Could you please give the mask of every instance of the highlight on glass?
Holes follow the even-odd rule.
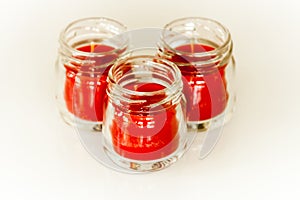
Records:
[[[56,66],[57,85],[56,90],[56,98],[61,117],[69,124],[78,128],[101,130],[101,126],[103,119],[103,100],[106,95],[107,82],[106,82],[108,71],[116,59],[125,52],[128,46],[128,39],[121,34],[126,31],[126,27],[122,24],[112,19],[96,17],[77,20],[69,24],[62,32],[59,39],[60,44]]]
[[[187,101],[187,118],[189,130],[196,131],[205,131],[215,122],[222,125],[229,120],[234,107],[235,97],[234,84],[235,62],[232,53],[233,44],[231,38],[230,32],[220,23],[211,19],[196,17],[189,17],[175,20],[166,25],[161,35],[161,39],[158,45],[160,57],[173,62],[179,67],[183,78],[183,92]]]

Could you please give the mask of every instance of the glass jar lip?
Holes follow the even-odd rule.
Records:
[[[100,53],[90,52],[86,52],[78,50],[70,46],[65,40],[65,35],[71,27],[82,22],[89,21],[96,21],[94,20],[110,22],[114,23],[119,26],[120,26],[120,30],[121,28],[123,33],[124,32],[128,29],[127,28],[125,25],[118,21],[110,18],[104,17],[89,17],[87,18],[83,18],[73,21],[66,26],[61,32],[59,37],[59,41],[62,46],[71,52],[72,52],[79,55],[93,57],[101,56],[116,53],[126,47],[128,44],[129,39],[127,38],[124,44],[121,48],[115,48],[109,51],[99,52]],[[118,34],[116,34],[116,36],[122,34],[120,33]]]
[[[124,94],[132,95],[145,96],[152,96],[161,93],[165,93],[165,94],[169,91],[176,91],[182,87],[181,74],[180,70],[175,63],[159,57],[155,55],[148,55],[144,54],[142,55],[130,56],[131,53],[141,50],[149,49],[153,50],[157,48],[142,48],[140,49],[135,49],[128,52],[123,56],[117,59],[114,64],[110,69],[108,73],[108,78],[117,90],[120,91],[122,90]],[[123,65],[131,60],[133,61],[140,58],[143,58],[148,61],[153,61],[153,59],[158,60],[164,63],[156,63],[154,64],[161,65],[169,65],[168,69],[172,69],[174,72],[174,83],[173,81],[171,85],[170,83],[170,87],[166,87],[163,89],[158,90],[150,92],[143,92],[130,90],[123,87],[118,84],[113,75],[113,71],[115,68]],[[140,101],[142,100],[138,100],[136,101]]]
[[[163,28],[163,30],[161,36],[161,40],[166,47],[171,50],[175,52],[180,55],[193,55],[198,57],[215,55],[217,54],[231,44],[231,35],[228,29],[224,25],[217,21],[216,20],[204,17],[185,17],[183,18],[179,18],[172,21],[166,24]],[[226,37],[225,42],[221,43],[223,44],[221,45],[216,48],[212,50],[203,52],[191,53],[184,51],[178,50],[172,47],[164,40],[165,34],[167,32],[171,32],[169,29],[175,24],[181,21],[185,21],[183,20],[201,20],[216,24],[217,25],[221,28],[223,29],[224,33],[226,33]]]

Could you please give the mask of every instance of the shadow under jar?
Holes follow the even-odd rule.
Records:
[[[150,50],[135,50],[120,60],[110,69],[108,77],[108,82],[106,108],[103,124],[104,142],[104,147],[111,160],[120,166],[127,169],[143,172],[160,170],[170,165],[179,159],[187,148],[189,139],[186,130],[185,103],[182,93],[182,87],[181,74],[176,65],[168,61],[155,57],[156,49]]]
[[[182,74],[184,89],[183,89],[187,102],[187,118],[189,130],[196,131],[205,131],[210,127],[214,127],[221,126],[230,119],[235,100],[235,95],[233,85],[235,69],[235,62],[232,53],[232,43],[231,36],[227,28],[218,22],[210,19],[197,17],[189,17],[175,20],[165,26],[161,36],[161,39],[158,45],[160,57],[172,61],[179,67]]]
[[[88,129],[101,130],[103,115],[103,100],[106,94],[107,81],[106,83],[108,71],[116,59],[125,52],[128,46],[128,39],[122,33],[126,31],[126,27],[120,23],[111,19],[105,18],[87,18],[73,22],[67,26],[60,36],[59,42],[60,46],[56,66],[57,84],[56,97],[60,113],[65,121],[75,127],[81,129]]]

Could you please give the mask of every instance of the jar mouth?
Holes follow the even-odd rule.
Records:
[[[119,45],[111,50],[100,52],[86,52],[77,49],[73,47],[75,46],[68,43],[69,38],[68,37],[70,33],[72,38],[73,37],[77,36],[77,33],[73,31],[81,29],[88,30],[94,31],[96,33],[101,33],[101,30],[97,30],[97,26],[100,27],[102,26],[107,28],[106,34],[110,34],[110,37],[99,38],[98,42],[109,41],[113,41],[113,39],[118,39],[118,37],[123,40],[122,36],[126,36],[121,34],[126,31],[127,27],[121,23],[113,19],[108,18],[104,17],[91,17],[89,18],[85,18],[73,21],[60,33],[59,41],[63,48],[67,50],[68,52],[72,52],[72,54],[89,57],[96,57],[103,56],[111,54],[116,54],[127,47],[128,45],[129,38],[125,38],[121,45]],[[89,23],[95,23],[96,25],[89,25]],[[90,42],[93,42],[93,40],[86,40]]]
[[[177,75],[176,78],[176,79],[171,85],[170,83],[170,87],[166,87],[163,89],[153,91],[149,92],[134,91],[134,90],[127,89],[118,84],[118,82],[113,74],[116,67],[117,67],[120,65],[126,65],[126,60],[125,60],[120,63],[117,63],[117,65],[113,65],[109,72],[108,77],[111,82],[111,83],[115,84],[115,87],[122,91],[124,93],[132,95],[147,96],[152,96],[158,93],[166,93],[174,90],[173,88],[177,89],[178,88],[177,86],[178,84],[181,85],[181,76]],[[150,59],[161,59],[154,56],[148,56],[144,55],[146,56],[136,56],[129,58],[132,59],[137,59],[141,58],[149,60],[151,63]],[[176,74],[178,74],[180,73],[179,68],[178,70],[176,65],[176,68]],[[168,61],[164,60],[167,63],[171,64],[175,66],[175,64],[172,63]],[[148,64],[150,63],[146,63],[144,64]]]
[[[181,72],[177,66],[173,63],[167,60],[160,58],[156,55],[150,55],[144,54],[134,55],[138,50],[134,50],[129,52],[122,57],[118,59],[109,71],[107,80],[108,79],[109,84],[108,87],[109,93],[115,97],[119,100],[131,103],[143,103],[147,100],[142,99],[131,99],[132,96],[143,97],[151,97],[156,95],[165,94],[167,98],[163,98],[158,104],[164,103],[170,101],[170,96],[174,97],[174,95],[181,94],[182,88]],[[126,84],[130,84],[132,79],[132,82],[137,81],[141,81],[141,83],[156,83],[156,81],[162,80],[164,88],[156,90],[150,91],[138,91],[126,88]],[[126,66],[130,68],[131,72],[126,72],[122,71]],[[157,50],[152,48],[143,48],[143,50],[148,49]],[[172,77],[163,77],[168,74]],[[142,78],[145,78],[146,82],[143,82]],[[151,73],[155,74],[151,77]],[[131,80],[127,83],[126,80]],[[161,73],[161,75],[157,74]]]
[[[201,17],[188,17],[184,18],[180,18],[173,21],[172,21],[164,26],[161,36],[161,40],[166,47],[171,50],[175,52],[179,55],[185,55],[197,57],[203,57],[212,56],[216,55],[225,50],[231,45],[231,35],[228,29],[219,22],[215,20],[207,18]],[[202,52],[190,52],[179,50],[173,47],[170,43],[166,41],[167,37],[171,34],[181,35],[185,38],[190,39],[194,39],[194,37],[190,37],[186,36],[181,32],[174,30],[177,27],[188,24],[193,25],[202,25],[202,27],[204,23],[209,23],[207,24],[213,25],[218,28],[219,32],[220,33],[224,34],[224,38],[221,44],[215,44],[214,42],[210,41],[210,45],[215,49]],[[208,29],[207,26],[206,29]]]

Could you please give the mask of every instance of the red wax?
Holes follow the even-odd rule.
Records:
[[[179,142],[179,137],[178,133],[179,123],[176,117],[176,106],[169,103],[163,104],[149,110],[146,106],[159,102],[166,97],[165,92],[160,92],[159,94],[148,96],[143,96],[142,99],[147,101],[136,104],[129,104],[126,106],[118,106],[114,105],[115,109],[114,118],[110,128],[112,136],[112,140],[115,151],[122,156],[130,159],[141,160],[145,161],[159,159],[171,154],[177,149]],[[134,91],[145,92],[151,92],[164,89],[165,87],[159,84],[153,83],[138,83],[127,85],[126,88]],[[129,99],[136,100],[141,99],[141,96],[133,96]]]
[[[112,53],[113,54],[106,54],[100,57],[74,56],[76,58],[81,60],[85,60],[94,61],[94,63],[88,64],[77,64],[72,62],[72,67],[66,64],[65,65],[66,72],[65,93],[65,100],[67,108],[69,111],[79,118],[90,121],[103,121],[103,101],[106,94],[106,90],[107,84],[106,80],[108,72],[110,66],[105,66],[106,63],[110,63],[117,58],[117,55]],[[115,49],[109,46],[103,45],[96,45],[92,44],[77,48],[78,51],[93,53],[109,52]]]
[[[227,103],[228,98],[228,94],[226,88],[226,84],[225,73],[226,65],[217,67],[215,63],[208,66],[202,67],[197,67],[192,64],[198,61],[203,61],[208,60],[213,58],[209,56],[198,58],[194,56],[189,55],[189,53],[195,53],[208,52],[214,50],[214,47],[209,46],[200,44],[190,44],[177,47],[176,50],[183,52],[181,55],[175,54],[170,60],[176,63],[182,63],[186,65],[178,65],[182,73],[184,86],[184,93],[187,100],[187,117],[188,121],[200,121],[209,119],[214,117],[220,114],[225,110]]]

